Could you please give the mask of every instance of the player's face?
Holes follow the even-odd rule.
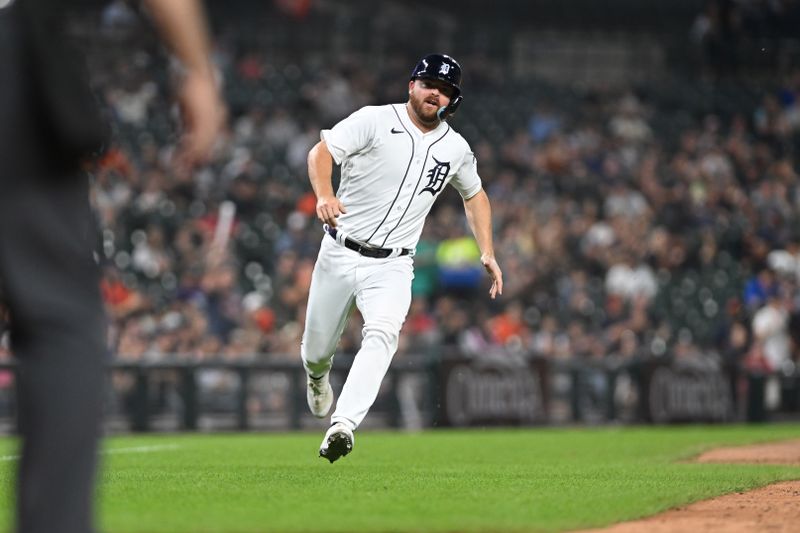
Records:
[[[413,110],[419,119],[424,124],[434,124],[438,122],[437,112],[441,107],[449,105],[454,92],[453,88],[449,85],[438,80],[418,79],[410,82],[409,87],[409,101]]]

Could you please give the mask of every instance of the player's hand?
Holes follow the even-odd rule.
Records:
[[[503,282],[502,272],[494,256],[482,255],[481,258],[481,262],[493,281],[492,285],[489,292],[492,299],[495,299],[498,294],[502,296]]]
[[[215,80],[210,73],[198,73],[188,72],[182,81],[179,89],[178,96],[184,128],[183,135],[177,159],[178,167],[188,170],[197,165],[207,162],[210,158],[213,146],[226,120],[227,112],[219,94]]]
[[[332,227],[337,227],[337,219],[340,214],[348,212],[344,206],[337,197],[333,196],[319,197],[317,201],[316,211],[318,218],[324,223]]]

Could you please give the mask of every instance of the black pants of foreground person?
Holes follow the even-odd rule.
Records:
[[[10,186],[0,178],[0,275],[4,297],[11,312],[11,345],[20,367],[18,386],[22,455],[19,466],[17,493],[17,528],[20,533],[87,533],[92,531],[92,506],[97,449],[100,427],[105,353],[105,320],[98,288],[98,271],[92,256],[89,235],[94,224],[89,214],[85,185],[75,178],[50,179],[30,175]]]
[[[0,294],[10,310],[11,348],[19,364],[18,405],[21,434],[21,457],[18,468],[16,499],[17,510],[15,530],[21,533],[88,533],[93,531],[93,502],[106,353],[105,332],[106,322],[99,292],[99,270],[92,252],[97,239],[96,225],[89,210],[87,177],[73,164],[67,164],[54,141],[41,126],[44,106],[35,100],[36,76],[29,73],[30,55],[19,47],[19,26],[8,14],[22,2],[12,3],[12,8],[0,9],[0,215]]]

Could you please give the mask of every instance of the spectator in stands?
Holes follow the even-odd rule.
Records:
[[[617,295],[627,300],[641,299],[648,300],[652,299],[657,291],[657,284],[655,276],[652,270],[648,265],[637,261],[632,253],[621,252],[608,271],[606,278],[606,290],[608,294]]]
[[[778,284],[775,278],[773,271],[767,268],[763,268],[755,275],[748,280],[744,290],[743,300],[749,311],[753,312],[762,307],[767,301],[770,295],[775,295],[778,290]]]
[[[754,313],[752,325],[755,346],[759,356],[763,358],[766,366],[769,370],[776,371],[782,370],[791,357],[791,348],[788,328],[790,303],[777,289],[767,293],[766,304]]]

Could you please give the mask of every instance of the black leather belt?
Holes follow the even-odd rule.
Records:
[[[388,258],[395,250],[391,248],[380,248],[362,244],[348,237],[345,237],[344,242],[344,246],[349,249],[355,251],[364,256],[372,258]],[[332,227],[327,227],[326,231],[335,241],[337,236],[337,229]],[[410,255],[411,251],[410,249],[402,248],[398,256]]]

